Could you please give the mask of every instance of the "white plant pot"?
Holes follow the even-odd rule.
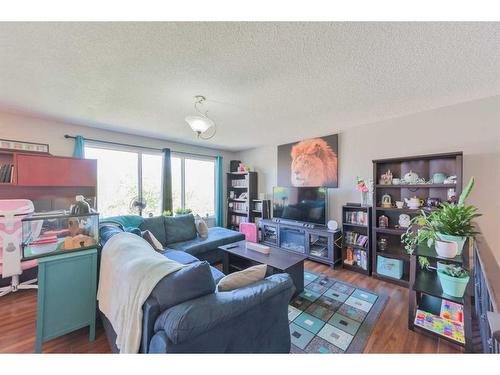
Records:
[[[458,245],[455,241],[450,241],[436,240],[435,243],[435,248],[438,255],[445,258],[455,258],[458,252]]]

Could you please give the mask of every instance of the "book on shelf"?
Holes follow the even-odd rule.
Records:
[[[348,246],[346,249],[346,259],[344,259],[344,263],[345,263],[352,266],[355,265],[365,270],[369,269],[368,268],[368,257],[366,251]]]
[[[368,239],[369,239],[367,235],[363,235],[356,232],[348,231],[346,231],[344,235],[345,241],[347,243],[352,245],[356,245],[361,247],[365,247],[368,243]]]
[[[346,211],[345,214],[345,222],[351,224],[363,225],[367,225],[367,212],[365,211]]]
[[[230,204],[230,209],[236,211],[243,211],[248,212],[247,203],[241,202],[233,202],[231,203]]]
[[[247,183],[245,179],[236,179],[231,181],[231,186],[234,187],[247,187]]]

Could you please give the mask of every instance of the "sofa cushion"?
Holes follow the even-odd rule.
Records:
[[[220,280],[217,286],[217,290],[220,292],[229,291],[237,289],[248,286],[265,278],[267,267],[265,264],[258,264],[260,265],[253,266],[238,272],[231,273]]]
[[[161,244],[165,246],[167,243],[167,238],[165,230],[165,216],[155,216],[157,217],[145,218],[143,223],[138,227],[143,231],[149,230],[159,240]]]
[[[198,215],[196,215],[195,218],[195,225],[198,235],[203,239],[209,238],[208,237],[208,227],[205,221]]]
[[[209,228],[208,239],[201,239],[199,236],[192,240],[174,243],[168,245],[168,249],[181,250],[193,255],[201,254],[208,251],[213,250],[220,246],[231,243],[243,240],[245,239],[244,235],[238,232],[220,227]]]
[[[146,240],[153,248],[156,251],[161,253],[165,252],[163,246],[151,231],[147,230],[142,232],[141,233],[142,238]]]
[[[155,287],[151,293],[150,297],[156,299],[162,311],[170,307],[189,300],[213,293],[215,290],[215,283],[212,274],[211,268],[208,262],[195,262],[163,278]]]
[[[166,237],[166,244],[168,245],[174,243],[187,241],[194,240],[197,236],[197,232],[195,224],[194,217],[191,213],[186,215],[179,215],[172,217],[164,217],[164,221]]]

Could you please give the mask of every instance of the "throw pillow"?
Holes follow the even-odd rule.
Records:
[[[207,239],[208,237],[208,227],[205,221],[198,215],[196,215],[195,218],[195,223],[196,229],[201,239]]]
[[[264,264],[260,265],[257,265],[238,272],[235,272],[226,276],[220,280],[217,286],[218,292],[229,291],[247,286],[259,280],[263,280],[266,274],[267,268],[268,267]]]
[[[148,242],[153,248],[156,251],[162,253],[164,252],[163,246],[160,242],[153,234],[153,233],[148,230],[142,232],[142,238]]]

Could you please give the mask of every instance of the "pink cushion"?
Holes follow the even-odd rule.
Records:
[[[257,227],[255,223],[240,223],[239,227],[239,231],[245,235],[245,239],[248,241],[253,242],[257,242]]]

